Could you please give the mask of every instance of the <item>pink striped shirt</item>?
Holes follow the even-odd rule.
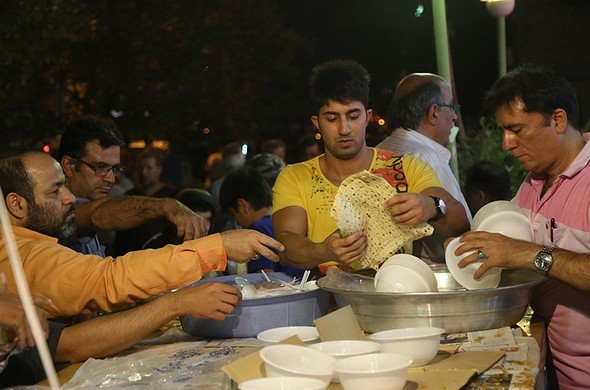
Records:
[[[549,245],[579,253],[590,253],[590,141],[585,146],[576,158],[541,198],[545,179],[534,178],[530,173],[521,186],[514,199],[529,216],[531,222],[534,242],[543,245]],[[590,387],[590,295],[554,279],[549,279],[535,290],[531,304],[537,316],[541,317],[547,325],[547,334],[561,389],[577,389]]]

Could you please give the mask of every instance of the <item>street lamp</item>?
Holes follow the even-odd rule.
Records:
[[[511,14],[515,6],[515,0],[480,0],[486,4],[486,8],[491,15],[497,18],[498,22],[498,55],[499,77],[502,77],[507,71],[506,48],[506,38],[505,17]]]
[[[490,14],[496,17],[501,17],[499,16],[505,17],[511,14],[514,9],[515,4],[515,0],[481,0],[486,3],[486,8]]]

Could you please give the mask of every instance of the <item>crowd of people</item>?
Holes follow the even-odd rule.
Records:
[[[240,142],[231,142],[210,158],[209,174],[203,188],[177,188],[161,179],[165,151],[148,148],[138,158],[134,188],[110,196],[111,190],[126,173],[121,163],[122,138],[111,121],[91,115],[71,123],[63,134],[57,157],[33,150],[9,151],[0,160],[0,181],[21,261],[47,335],[48,344],[56,365],[110,355],[130,346],[167,321],[181,314],[221,320],[241,302],[238,288],[214,282],[186,288],[180,288],[211,274],[222,274],[231,262],[245,265],[247,272],[280,271],[297,275],[306,269],[320,270],[332,264],[355,270],[368,243],[365,231],[342,236],[329,212],[340,184],[352,174],[367,171],[383,177],[398,193],[383,204],[395,223],[409,225],[432,224],[434,236],[413,243],[413,253],[430,261],[444,262],[444,242],[460,235],[457,256],[472,251],[458,266],[484,260],[474,277],[479,278],[490,268],[527,269],[543,274],[548,279],[533,291],[531,305],[537,317],[546,324],[546,378],[549,388],[578,389],[590,383],[590,353],[585,325],[590,323],[590,203],[588,195],[590,148],[587,135],[578,131],[579,109],[574,89],[562,75],[543,66],[521,65],[496,81],[485,96],[485,107],[495,116],[503,134],[502,148],[513,156],[530,172],[513,198],[508,171],[496,162],[480,161],[468,170],[463,189],[449,167],[450,152],[446,147],[459,110],[449,85],[440,75],[413,72],[398,83],[386,118],[391,134],[374,148],[367,145],[365,132],[373,114],[369,102],[370,75],[359,62],[335,59],[315,66],[310,76],[311,120],[321,138],[305,134],[297,144],[299,161],[286,164],[287,145],[279,138],[264,140],[257,154],[248,156]],[[44,375],[19,301],[4,236],[0,242],[0,324],[12,335],[4,341],[0,386],[35,383]],[[529,216],[533,233],[533,242],[515,240],[498,233],[469,232],[472,216],[487,202],[513,199]],[[100,232],[118,232],[109,249],[100,242]]]

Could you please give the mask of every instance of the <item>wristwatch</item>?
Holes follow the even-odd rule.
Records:
[[[438,221],[446,215],[446,205],[444,201],[440,198],[433,196],[429,196],[434,200],[437,213],[437,215],[426,222],[430,223]]]
[[[536,269],[537,273],[547,278],[547,274],[551,267],[553,262],[552,252],[554,248],[549,246],[545,246],[536,256],[534,260],[534,265]]]

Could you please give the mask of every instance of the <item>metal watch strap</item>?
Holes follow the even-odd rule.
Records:
[[[542,250],[538,253],[534,260],[534,263],[537,273],[547,278],[547,274],[551,268],[553,261],[552,253],[555,247],[548,246],[544,246]]]

